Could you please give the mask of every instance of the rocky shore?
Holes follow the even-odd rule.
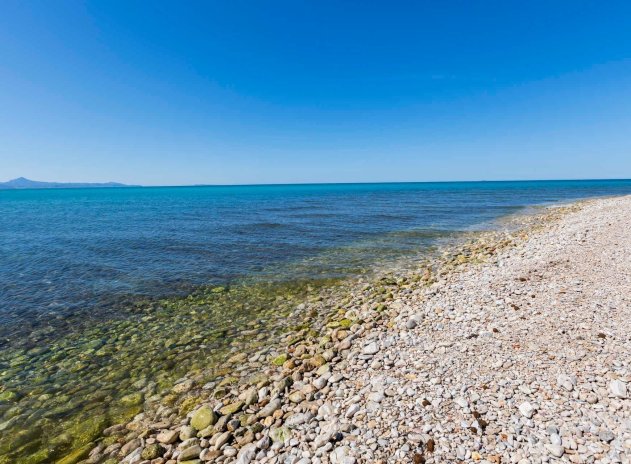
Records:
[[[62,464],[87,463],[167,464],[232,463],[431,463],[464,462],[499,463],[579,462],[629,463],[631,454],[631,196],[587,201],[576,205],[547,209],[543,214],[513,219],[509,232],[488,232],[465,244],[446,249],[443,256],[413,272],[391,273],[346,289],[345,293],[302,303],[297,312],[320,311],[316,322],[287,334],[282,346],[264,348],[252,353],[234,351],[226,362],[226,373],[207,383],[194,375],[181,378],[168,394],[149,404],[132,422],[107,428],[101,438],[57,461]]]

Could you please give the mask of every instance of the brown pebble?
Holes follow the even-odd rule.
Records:
[[[435,447],[435,443],[433,439],[431,437],[427,442],[425,446],[426,446],[426,450],[431,453],[432,452],[433,452]]]
[[[424,457],[422,454],[416,453],[413,456],[413,460],[414,464],[423,464],[426,462]]]

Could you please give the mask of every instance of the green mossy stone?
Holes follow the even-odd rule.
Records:
[[[68,433],[61,433],[61,434],[54,436],[50,441],[51,446],[55,448],[62,448],[69,446],[72,442],[72,436]]]
[[[97,415],[83,419],[81,418],[77,418],[76,422],[66,430],[73,438],[73,444],[76,448],[92,441],[100,436],[103,429],[108,425],[105,417]]]
[[[109,446],[117,442],[118,441],[118,437],[114,436],[109,436],[102,439],[101,442],[105,447]]]
[[[239,382],[237,381],[239,380],[235,377],[226,377],[218,384],[218,388],[219,388]]]
[[[153,443],[155,444],[150,444],[145,447],[141,453],[141,458],[145,460],[150,460],[155,459],[159,457],[163,454],[164,449],[160,445]]]
[[[322,355],[318,354],[317,354],[310,358],[308,363],[317,368],[322,366],[326,364],[326,360]]]
[[[199,431],[204,429],[209,426],[215,424],[217,420],[217,416],[213,410],[208,406],[203,406],[198,409],[192,414],[190,423],[192,427]]]
[[[242,401],[238,401],[227,405],[221,408],[220,411],[222,415],[234,414],[240,410],[241,410],[245,403]]]
[[[285,353],[278,356],[272,360],[272,364],[273,364],[280,367],[281,366],[287,361],[288,357],[289,356]]]
[[[7,390],[0,393],[0,402],[12,402],[17,400],[19,395],[15,392],[8,390]]]
[[[42,449],[19,461],[25,464],[38,464],[51,462],[51,453],[49,449]]]
[[[326,373],[330,371],[330,366],[328,363],[319,367],[316,372],[318,376],[324,375]]]
[[[353,322],[349,319],[342,319],[339,323],[340,327],[347,329],[351,327],[352,323]]]
[[[179,407],[179,411],[181,415],[185,415],[189,413],[191,411],[198,405],[201,400],[200,398],[194,397],[189,397],[185,399],[184,399],[180,405]]]
[[[125,405],[126,406],[133,406],[140,405],[143,401],[143,395],[140,393],[132,393],[122,397],[120,400],[121,404]]]
[[[269,437],[275,442],[279,443],[283,443],[291,438],[292,432],[286,427],[280,427],[271,429]]]
[[[37,439],[41,434],[41,427],[34,427],[28,429],[20,430],[11,434],[6,436],[10,439],[3,442],[0,448],[0,455],[9,453],[16,450],[21,447],[29,445],[29,443]]]
[[[248,421],[254,416],[251,414],[242,414],[239,418],[241,427],[245,427],[248,423]]]
[[[89,443],[75,450],[67,455],[63,459],[58,460],[56,464],[76,464],[86,456],[87,456],[90,451],[94,445],[91,443]]]

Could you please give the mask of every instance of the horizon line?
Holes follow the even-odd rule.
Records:
[[[121,189],[144,188],[184,188],[207,187],[245,187],[288,186],[315,186],[338,185],[373,185],[396,184],[436,184],[459,183],[492,183],[515,182],[565,182],[580,181],[584,182],[605,181],[631,181],[631,178],[561,178],[516,179],[470,180],[446,180],[424,181],[374,181],[352,182],[291,182],[269,183],[203,184],[161,184],[157,185],[125,184],[117,181],[91,182],[82,181],[76,182],[42,181],[34,181],[31,179],[20,177],[35,182],[66,184],[88,184],[86,187],[74,187],[70,186],[50,187],[32,187],[1,189],[2,191],[19,190],[69,190],[85,188],[100,189]],[[97,186],[96,184],[109,184],[107,183],[122,184],[107,187],[103,186]],[[15,179],[4,182],[0,182],[1,185]],[[95,184],[93,188],[89,184]]]

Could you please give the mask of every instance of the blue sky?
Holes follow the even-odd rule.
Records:
[[[200,184],[582,178],[631,178],[631,2],[605,2],[494,2],[242,1],[216,2],[104,1],[99,2],[3,0],[0,11],[0,181],[19,176],[52,181],[118,181],[151,185]]]

